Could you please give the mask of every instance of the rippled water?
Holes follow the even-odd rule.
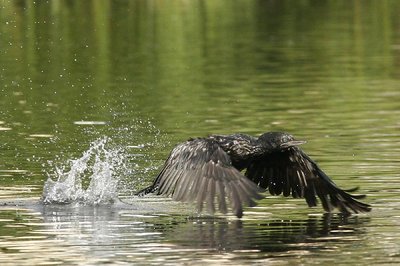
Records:
[[[400,48],[400,1],[49,1],[4,1],[0,2],[0,265],[92,265],[105,264],[174,265],[178,264],[243,265],[247,264],[274,265],[325,264],[329,265],[400,264],[400,73],[399,68]],[[302,147],[340,186],[346,188],[359,187],[373,209],[371,213],[346,217],[339,214],[323,214],[321,207],[309,209],[303,200],[268,196],[254,208],[246,209],[244,217],[198,215],[192,206],[157,197],[136,198],[134,192],[150,184],[173,146],[189,137],[240,132],[254,135],[275,130],[287,131],[308,143]]]

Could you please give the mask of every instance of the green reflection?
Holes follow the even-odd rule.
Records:
[[[36,234],[31,232],[37,230],[41,227],[34,224],[42,220],[27,210],[21,209],[9,209],[11,210],[2,209],[0,212],[0,237],[3,242],[9,239],[14,241],[23,240],[28,240],[30,235],[34,239]],[[2,251],[6,251],[8,249],[2,249]]]
[[[9,130],[0,130],[0,169],[14,169],[25,170],[27,174],[13,178],[2,177],[2,183],[11,185],[15,182],[41,184],[45,178],[42,173],[46,161],[67,150],[66,158],[73,158],[82,153],[93,139],[102,135],[119,136],[117,141],[122,145],[149,144],[140,165],[154,164],[161,165],[170,148],[176,143],[189,137],[217,133],[241,132],[255,134],[271,130],[284,130],[309,141],[305,149],[325,166],[329,174],[346,178],[343,182],[350,187],[363,181],[352,176],[362,176],[371,180],[383,171],[377,166],[364,167],[367,161],[383,159],[380,166],[391,176],[397,171],[395,152],[398,148],[399,82],[399,17],[400,3],[396,1],[168,1],[76,1],[72,0],[48,1],[20,1],[2,0],[0,12],[0,127]],[[133,130],[141,122],[150,120],[157,129],[143,127]],[[87,126],[73,123],[77,121],[97,121],[101,124]],[[389,140],[395,145],[390,150],[383,140]],[[159,141],[158,129],[168,137]],[[150,181],[156,171],[145,172]],[[129,129],[118,133],[119,128]]]
[[[307,216],[312,212],[320,213],[322,209],[308,209],[304,201],[271,197],[260,202],[259,209],[249,209],[245,221],[188,219],[185,215],[160,215],[130,208],[121,214],[112,205],[101,212],[89,205],[82,215],[72,206],[50,206],[40,214],[4,205],[0,213],[0,253],[4,266],[26,261],[31,264],[90,264],[147,263],[150,256],[155,263],[192,261],[209,264],[211,259],[230,264],[247,264],[251,261],[280,264],[341,263],[348,265],[399,263],[398,214],[399,210],[400,92],[399,72],[400,52],[400,1],[390,0],[328,0],[324,1],[254,0],[179,0],[167,1],[145,0],[109,0],[95,1],[63,0],[43,1],[21,0],[0,0],[0,198],[5,201],[31,197],[37,202],[47,173],[53,172],[57,161],[66,166],[70,159],[79,158],[94,139],[109,136],[115,145],[129,147],[132,175],[122,179],[128,191],[131,183],[141,187],[153,179],[173,145],[190,137],[216,133],[240,132],[254,134],[272,130],[285,130],[309,142],[303,147],[342,188],[359,187],[373,206],[372,220],[354,217],[346,221],[339,216]]]

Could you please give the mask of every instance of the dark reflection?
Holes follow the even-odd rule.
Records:
[[[46,262],[48,258],[55,259],[59,256],[60,261],[78,263],[81,257],[89,256],[98,262],[137,261],[161,263],[172,256],[178,260],[192,259],[201,261],[204,255],[226,255],[252,259],[271,257],[293,256],[304,251],[314,253],[321,250],[336,248],[342,244],[346,245],[351,242],[357,242],[357,246],[366,245],[362,240],[369,217],[348,216],[327,214],[322,216],[312,216],[290,220],[278,220],[266,217],[246,217],[253,220],[241,220],[224,217],[193,217],[186,213],[177,214],[176,209],[171,211],[170,206],[163,205],[165,211],[159,214],[148,210],[144,204],[139,210],[129,205],[88,206],[76,205],[45,205],[28,203],[8,204],[0,212],[0,218],[7,220],[7,224],[24,229],[9,242],[5,248],[12,245],[14,252],[22,252],[28,244],[32,257],[39,261]],[[31,237],[41,237],[31,245],[22,241]],[[37,249],[46,250],[47,257],[43,257]],[[17,258],[24,259],[24,252]],[[4,224],[0,222],[1,231]],[[15,208],[20,208],[16,213]]]
[[[347,217],[340,214],[326,214],[321,217],[312,217],[302,220],[285,220],[257,221],[246,221],[238,220],[230,221],[223,219],[208,219],[190,218],[186,222],[179,225],[173,230],[165,230],[166,240],[184,247],[214,249],[220,251],[251,250],[257,250],[263,252],[281,252],[299,249],[313,249],[321,242],[341,241],[350,237],[355,241],[360,240],[359,236],[363,233],[362,225],[370,220],[366,217],[361,217],[353,216]],[[164,225],[159,223],[157,230],[163,231]],[[310,245],[310,243],[315,243],[315,245]]]
[[[211,217],[195,217],[184,215],[168,214],[158,215],[149,213],[144,210],[134,210],[128,205],[114,205],[97,207],[89,206],[48,205],[38,207],[44,219],[51,230],[63,230],[58,237],[65,238],[69,241],[96,244],[100,244],[104,242],[108,244],[120,244],[127,243],[139,245],[146,243],[151,243],[155,246],[167,243],[176,245],[182,249],[197,249],[202,250],[232,252],[238,251],[279,252],[330,248],[328,243],[332,242],[337,243],[361,240],[366,224],[370,221],[369,217],[347,216],[340,214],[325,214],[321,216],[310,216],[304,219],[283,220],[267,219],[263,218],[251,220],[245,220]],[[83,236],[79,240],[72,237],[69,231],[78,232]]]

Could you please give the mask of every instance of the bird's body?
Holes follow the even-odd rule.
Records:
[[[336,208],[343,213],[357,212],[366,212],[370,210],[369,205],[356,200],[364,196],[352,195],[347,191],[341,189],[297,146],[305,142],[295,140],[290,134],[279,132],[268,132],[257,138],[244,134],[222,135],[214,135],[204,138],[194,138],[177,145],[172,151],[163,168],[151,186],[142,190],[137,194],[142,195],[152,192],[163,195],[172,196],[173,200],[196,202],[198,210],[201,211],[205,202],[210,213],[215,211],[215,200],[220,211],[226,213],[228,209],[226,199],[230,202],[232,210],[236,216],[241,217],[243,212],[242,205],[255,206],[255,200],[262,199],[261,191],[268,189],[271,194],[305,198],[309,206],[317,206],[317,197],[319,197],[325,210],[329,212]],[[244,174],[240,171],[245,169]]]
[[[208,139],[214,141],[227,153],[231,160],[234,167],[240,171],[246,168],[247,164],[252,160],[258,156],[263,155],[263,150],[258,144],[257,138],[248,135],[240,134],[236,134],[232,135],[211,135]],[[207,142],[207,138],[202,140]]]

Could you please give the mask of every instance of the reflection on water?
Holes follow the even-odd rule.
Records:
[[[188,261],[202,263],[216,261],[221,264],[228,263],[232,260],[239,262],[248,259],[261,262],[288,262],[300,255],[314,256],[310,254],[316,250],[330,252],[342,245],[362,245],[363,236],[366,232],[363,228],[370,222],[368,217],[344,217],[340,215],[325,215],[286,220],[277,220],[270,218],[263,221],[255,220],[241,220],[233,218],[194,217],[183,214],[151,212],[145,207],[137,211],[124,204],[101,206],[41,205],[23,202],[24,208],[9,207],[0,211],[0,228],[18,228],[14,235],[2,235],[0,243],[0,247],[7,255],[7,261],[0,255],[2,261],[23,264],[26,256],[30,257],[30,263],[42,264],[51,262],[56,263],[81,263],[85,264],[113,262],[141,262],[161,264],[175,263]],[[46,256],[37,253],[35,248],[39,245]],[[174,209],[180,206],[166,204],[164,208]],[[163,205],[163,202],[150,202],[149,204]]]
[[[400,1],[338,1],[236,0],[150,1],[146,0],[60,1],[28,1],[0,0],[0,265],[62,264],[95,265],[103,263],[118,264],[250,264],[254,263],[275,265],[334,264],[358,265],[400,263],[400,163],[399,159],[400,145],[400,30]],[[268,131],[286,131],[308,142],[303,148],[341,188],[359,187],[374,210],[367,215],[346,217],[321,215],[321,207],[308,209],[304,201],[271,197],[261,201],[257,208],[248,209],[242,221],[231,217],[198,217],[191,206],[160,198],[136,199],[132,193],[151,182],[174,144],[191,137],[240,132],[256,135]],[[93,202],[102,196],[87,191],[93,174],[101,180],[112,165],[118,183],[118,193],[129,205],[116,201],[102,205],[42,205],[38,203],[49,173],[54,173],[57,166],[63,170],[53,176],[53,187],[61,188],[71,170],[70,163],[74,158],[81,176],[83,195],[95,195]],[[116,147],[124,149],[124,167],[119,168],[108,160],[107,153],[93,153],[84,168],[83,156],[93,142],[106,138]],[[93,191],[101,192],[101,185]]]
[[[306,252],[318,248],[330,248],[323,242],[348,241],[356,241],[360,240],[358,235],[363,233],[358,227],[370,219],[363,217],[344,217],[340,215],[325,214],[320,216],[311,216],[307,219],[275,220],[271,219],[261,222],[235,220],[233,221],[225,220],[190,218],[186,223],[179,226],[171,232],[167,232],[168,239],[174,243],[178,243],[182,246],[196,248],[208,248],[214,250],[230,252],[241,252],[245,253],[260,252],[266,253],[270,256],[274,256],[273,252],[284,252],[288,254],[295,254],[297,249]]]

